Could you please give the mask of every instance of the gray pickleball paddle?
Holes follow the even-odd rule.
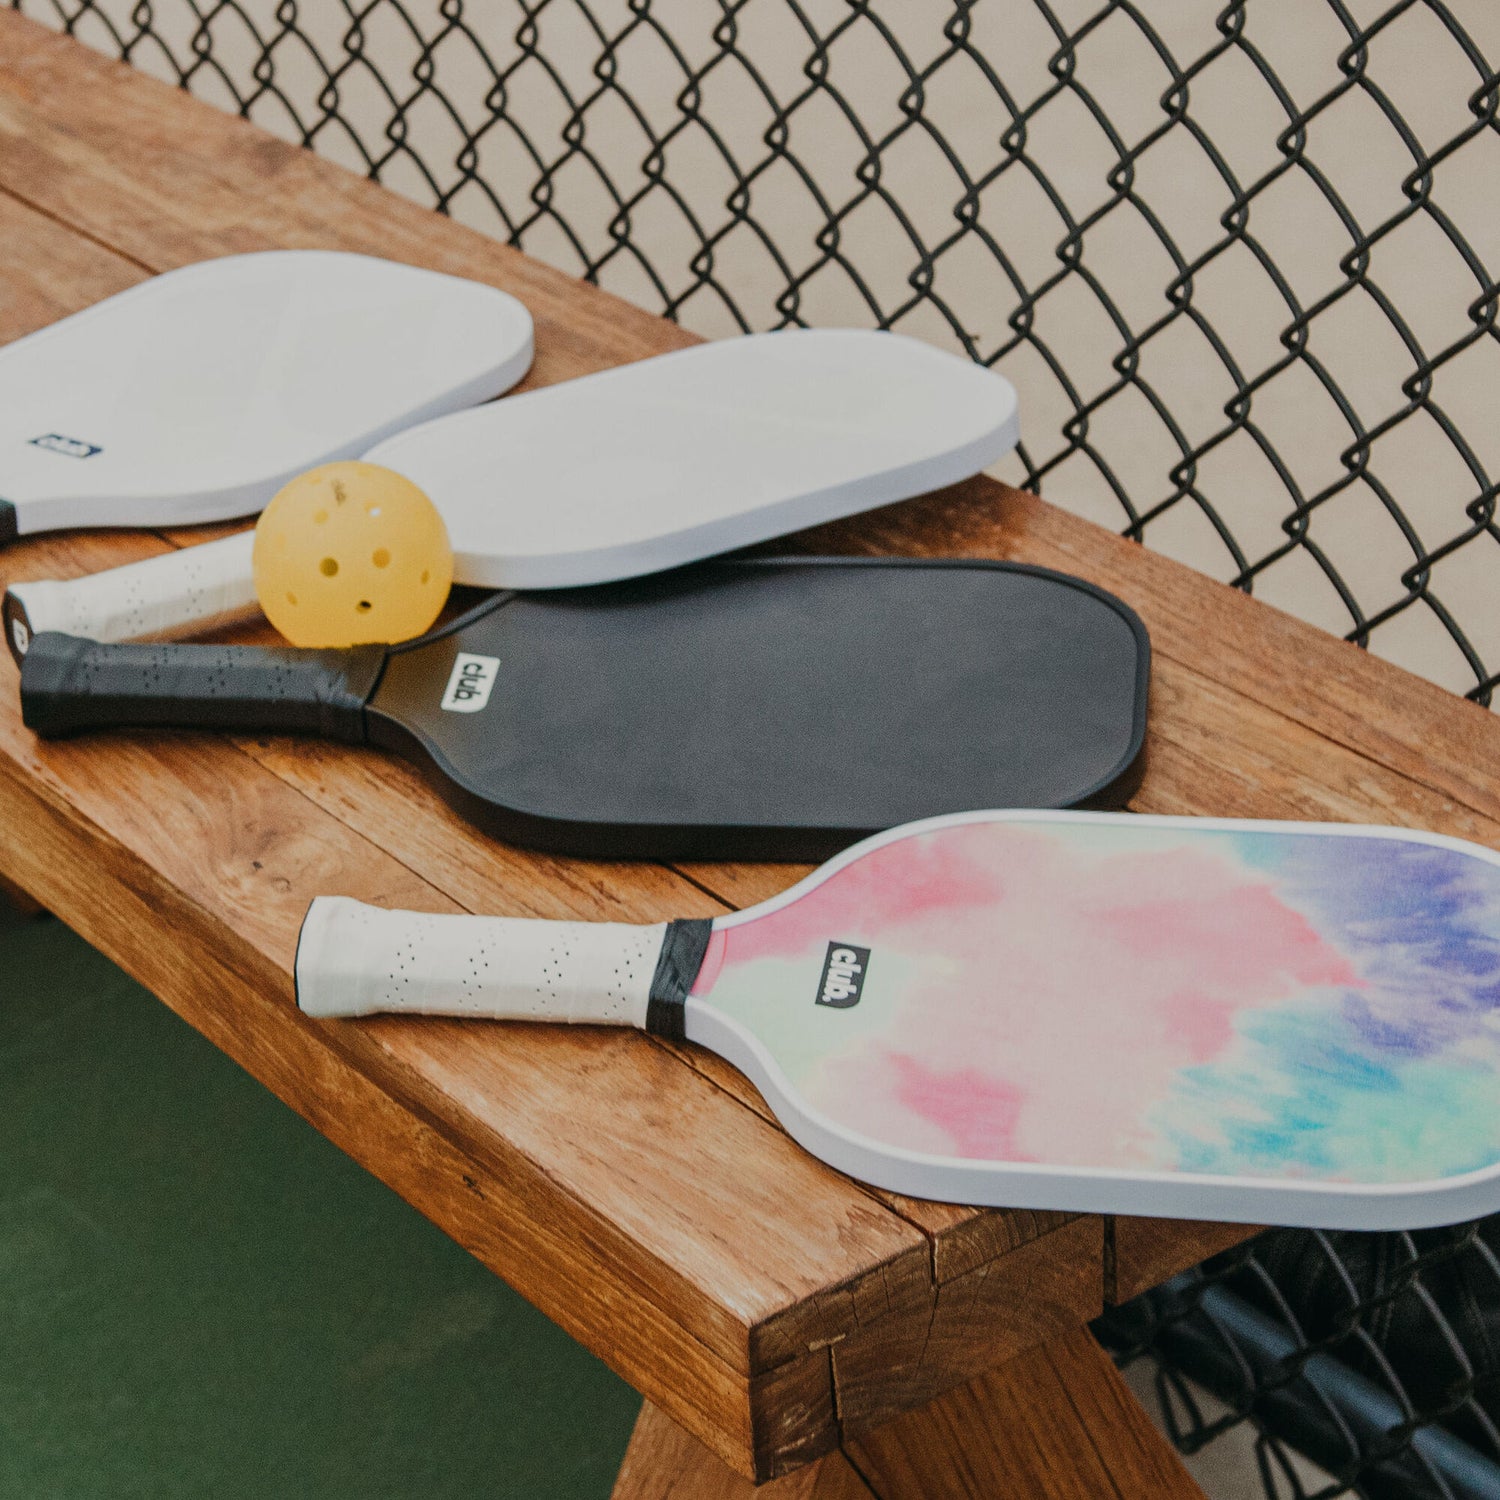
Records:
[[[26,723],[45,736],[112,727],[168,725],[299,731],[392,749],[423,766],[444,796],[482,828],[510,841],[558,852],[597,856],[801,859],[822,857],[866,834],[912,819],[979,806],[1057,807],[1122,801],[1134,784],[1144,733],[1149,651],[1143,625],[1120,601],[1085,582],[1041,569],[994,562],[792,558],[714,563],[603,588],[495,597],[458,622],[407,645],[335,651],[192,645],[102,645],[50,632],[37,636],[24,660],[20,687]]]

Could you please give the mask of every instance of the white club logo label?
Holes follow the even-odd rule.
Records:
[[[101,446],[84,440],[57,433],[48,433],[29,440],[31,445],[59,455],[77,459],[85,459],[95,456],[103,451]]]
[[[843,942],[829,942],[820,979],[816,1004],[832,1008],[847,1009],[859,1004],[871,954],[869,948]]]
[[[499,658],[484,655],[460,653],[455,661],[441,703],[442,710],[459,713],[474,713],[483,710],[488,704],[500,664]]]

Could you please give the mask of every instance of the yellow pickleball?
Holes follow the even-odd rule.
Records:
[[[332,647],[404,641],[425,632],[437,619],[452,585],[453,555],[442,517],[424,492],[405,477],[381,466],[357,461],[341,461],[316,467],[292,480],[275,495],[258,520],[253,547],[253,573],[258,600],[269,621],[295,646]]]

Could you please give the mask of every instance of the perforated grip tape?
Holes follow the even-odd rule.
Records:
[[[636,925],[564,922],[391,911],[343,897],[324,897],[313,900],[302,927],[295,966],[298,1007],[308,1014],[323,1017],[395,1012],[647,1027],[654,981],[671,924]]]
[[[22,721],[41,736],[56,737],[94,728],[173,726],[305,732],[350,743],[365,740],[364,707],[386,661],[384,648],[372,645],[343,651],[200,645],[107,645],[50,632],[36,636],[22,661],[21,680]]]
[[[170,637],[191,631],[206,632],[245,618],[257,609],[252,570],[253,531],[245,531],[215,542],[185,548],[146,560],[69,581],[44,580],[12,584],[4,598],[7,643],[17,660],[27,652],[31,638],[52,630],[104,642]]]

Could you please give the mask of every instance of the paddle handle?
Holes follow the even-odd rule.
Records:
[[[7,643],[19,663],[35,636],[50,630],[106,643],[211,631],[243,619],[258,609],[252,573],[253,529],[212,542],[179,549],[157,557],[68,581],[41,580],[11,584],[4,597],[3,611]]]
[[[387,1012],[630,1026],[649,1030],[653,986],[672,923],[643,926],[391,911],[343,897],[319,897],[311,903],[301,931],[295,965],[297,1004],[307,1015],[344,1018]]]
[[[42,737],[58,737],[90,729],[134,727],[172,727],[301,732],[350,743],[365,742],[364,708],[379,679],[387,653],[379,645],[337,650],[168,644],[104,644],[46,631],[32,640],[21,666],[22,721]]]

